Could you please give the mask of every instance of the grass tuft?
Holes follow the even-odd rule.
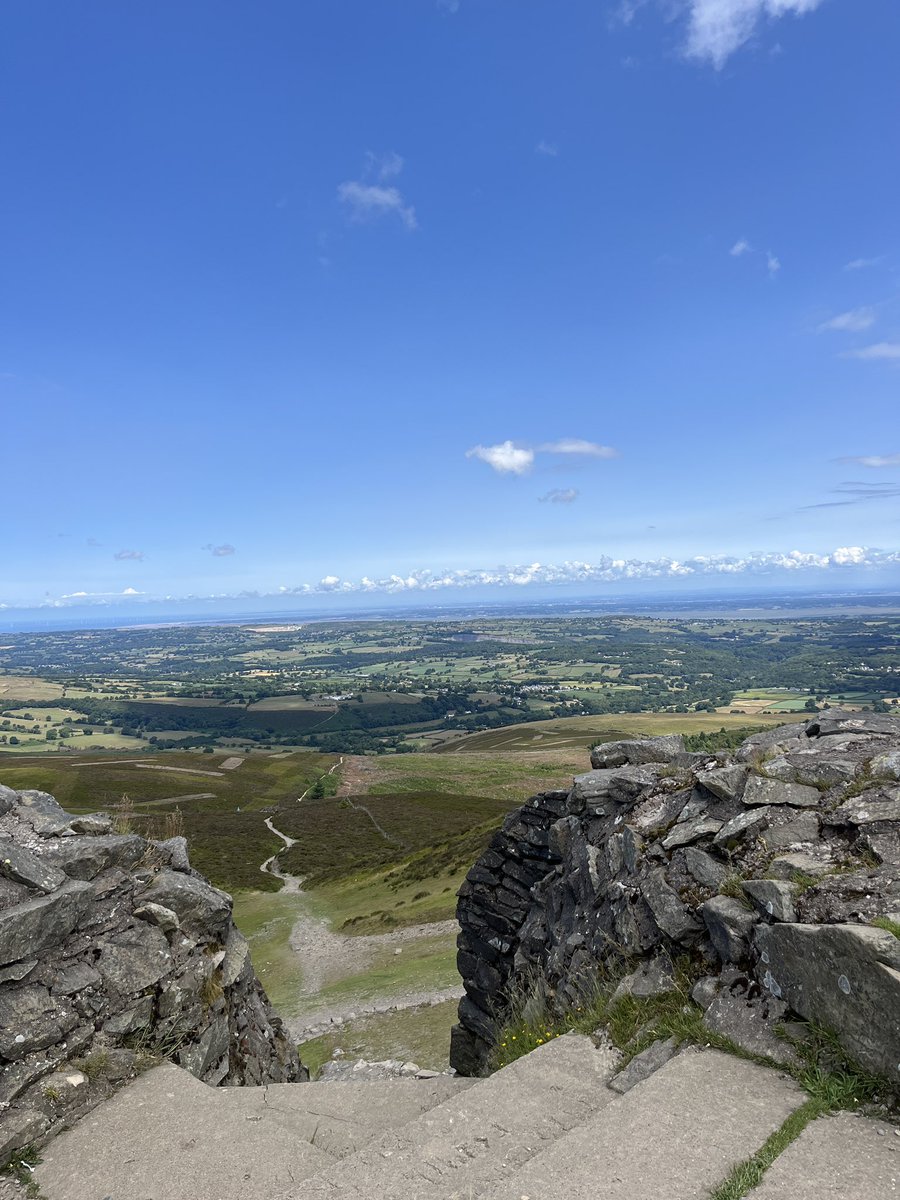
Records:
[[[711,1195],[710,1200],[739,1200],[759,1184],[767,1170],[783,1152],[803,1131],[810,1122],[820,1116],[825,1111],[819,1101],[811,1099],[791,1114],[754,1155],[735,1166],[729,1176]]]
[[[23,1194],[29,1200],[43,1200],[43,1195],[33,1177],[33,1172],[35,1168],[42,1160],[38,1150],[32,1145],[13,1151],[10,1158],[0,1169],[0,1177],[6,1176],[15,1180],[24,1190]]]
[[[900,939],[900,922],[898,922],[886,917],[879,917],[872,920],[871,924],[876,927],[891,933],[895,937]]]

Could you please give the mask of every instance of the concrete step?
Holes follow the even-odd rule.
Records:
[[[716,1051],[686,1051],[532,1160],[510,1179],[482,1194],[485,1200],[651,1200],[701,1200],[728,1175],[733,1166],[752,1155],[806,1097],[793,1082],[770,1070]]]
[[[182,1069],[166,1064],[144,1074],[47,1146],[34,1180],[48,1200],[267,1200],[398,1125],[403,1125],[471,1086],[471,1081],[442,1076],[429,1080],[391,1080],[363,1083],[317,1083],[247,1088],[210,1088]]]
[[[809,1125],[795,1142],[789,1146],[767,1172],[762,1182],[751,1194],[753,1200],[858,1200],[896,1200],[900,1193],[900,1131],[897,1127],[846,1112],[820,1118]]]
[[[596,1049],[590,1039],[570,1034],[552,1041],[486,1079],[480,1080],[465,1094],[453,1098],[373,1142],[352,1157],[327,1168],[299,1185],[272,1196],[273,1200],[439,1200],[477,1196],[503,1180],[554,1141],[592,1117],[616,1097],[606,1085],[616,1064],[616,1052]]]

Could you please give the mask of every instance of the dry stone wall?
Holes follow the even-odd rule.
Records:
[[[50,795],[37,791],[15,791],[0,785],[0,1165],[18,1148],[41,1141],[94,1106],[138,1070],[165,1055],[212,1086],[301,1081],[308,1076],[253,970],[247,943],[233,924],[231,899],[190,868],[184,838],[159,843],[112,831],[112,819],[102,814],[71,816]]]
[[[889,923],[900,923],[900,718],[876,714],[828,711],[805,723],[783,726],[752,737],[733,754],[688,753],[677,735],[596,746],[590,771],[576,777],[570,790],[539,794],[509,816],[459,890],[459,965],[466,989],[452,1041],[451,1062],[463,1075],[483,1071],[508,1010],[508,996],[538,978],[558,1011],[575,1005],[610,961],[628,960],[635,969],[622,986],[638,996],[666,989],[675,959],[684,954],[704,963],[707,974],[693,991],[709,1025],[762,1054],[774,1043],[773,1025],[795,1014],[833,1028],[852,1057],[873,1071],[900,1082],[900,943]]]

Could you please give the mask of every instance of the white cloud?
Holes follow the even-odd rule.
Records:
[[[466,457],[478,459],[486,463],[499,473],[522,475],[531,469],[534,461],[534,451],[528,448],[517,446],[510,439],[492,446],[477,445],[466,452]]]
[[[460,6],[460,0],[437,0],[437,5],[438,9],[453,15],[458,13]]]
[[[763,251],[755,249],[747,239],[741,238],[731,246],[729,253],[732,257],[740,258],[748,255],[765,258],[767,270],[770,278],[774,278],[781,269],[781,263],[777,256],[770,250]]]
[[[849,456],[841,458],[839,461],[846,463],[850,463],[872,469],[879,469],[900,466],[900,453],[895,454],[860,456]]]
[[[577,438],[564,438],[556,441],[542,444],[537,449],[541,451],[554,454],[575,455],[608,459],[618,457],[618,453],[614,448]]]
[[[554,144],[541,139],[537,144],[535,148],[535,152],[540,155],[548,157],[557,157],[559,152],[558,147]]]
[[[131,587],[127,587],[120,592],[89,592],[83,590],[64,595],[59,600],[64,601],[79,600],[88,599],[94,601],[106,601],[113,598],[141,596],[146,594]]]
[[[393,151],[379,155],[367,151],[364,173],[366,177],[374,176],[382,182],[399,176],[403,169],[405,162],[402,156]]]
[[[207,544],[202,547],[203,550],[207,551],[216,557],[222,557],[231,556],[236,553],[235,547],[229,544],[221,544],[219,545]]]
[[[900,568],[900,551],[888,551],[853,546],[837,548],[824,554],[797,550],[754,553],[743,557],[700,555],[682,560],[667,558],[648,560],[617,558],[602,555],[592,562],[569,561],[558,564],[531,564],[490,568],[446,570],[420,569],[376,579],[365,576],[357,581],[329,575],[317,585],[304,584],[280,589],[280,594],[307,595],[325,592],[358,593],[432,593],[446,590],[482,587],[519,587],[530,585],[612,584],[638,580],[702,579],[719,576],[753,576],[790,575],[805,571],[819,572],[838,571],[851,567],[873,569]]]
[[[605,459],[618,458],[618,451],[609,446],[578,438],[562,438],[533,447],[520,445],[510,440],[491,446],[477,445],[466,452],[467,457],[481,460],[500,473],[521,475],[530,470],[538,453]]]
[[[142,561],[144,558],[144,552],[131,549],[124,549],[117,552],[113,555],[114,559],[121,561],[128,560]]]
[[[346,181],[338,186],[338,199],[346,206],[352,220],[361,222],[386,216],[396,215],[407,229],[412,231],[418,227],[414,207],[407,204],[398,188],[354,181]]]
[[[821,0],[687,0],[688,27],[685,51],[688,57],[711,63],[718,70],[724,66],[729,56],[751,39],[761,21],[767,18],[774,19],[787,15],[799,16],[813,11],[820,6]]]
[[[893,361],[900,360],[900,342],[881,342],[859,349],[845,352],[845,357],[850,357],[868,361],[883,360]]]
[[[833,331],[860,332],[872,326],[876,319],[875,310],[869,307],[860,307],[837,315],[822,323],[818,328],[820,332]]]
[[[574,488],[560,489],[556,487],[538,498],[540,503],[564,504],[567,505],[576,501],[579,496],[579,491]]]
[[[844,270],[849,271],[854,271],[873,267],[880,264],[883,260],[882,256],[869,258],[859,258],[852,260],[845,264]]]

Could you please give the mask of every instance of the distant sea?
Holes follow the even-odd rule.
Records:
[[[110,611],[98,607],[62,610],[56,607],[0,609],[0,633],[30,633],[200,625],[294,624],[333,621],[466,621],[508,618],[575,617],[617,613],[661,618],[676,616],[716,619],[764,619],[876,614],[900,614],[900,591],[859,590],[839,592],[812,592],[742,591],[666,594],[624,594],[595,597],[563,597],[521,602],[498,599],[441,604],[395,604],[378,607],[322,607],[315,609],[267,609],[231,611],[211,605],[204,611],[189,611],[142,603],[139,611]]]

